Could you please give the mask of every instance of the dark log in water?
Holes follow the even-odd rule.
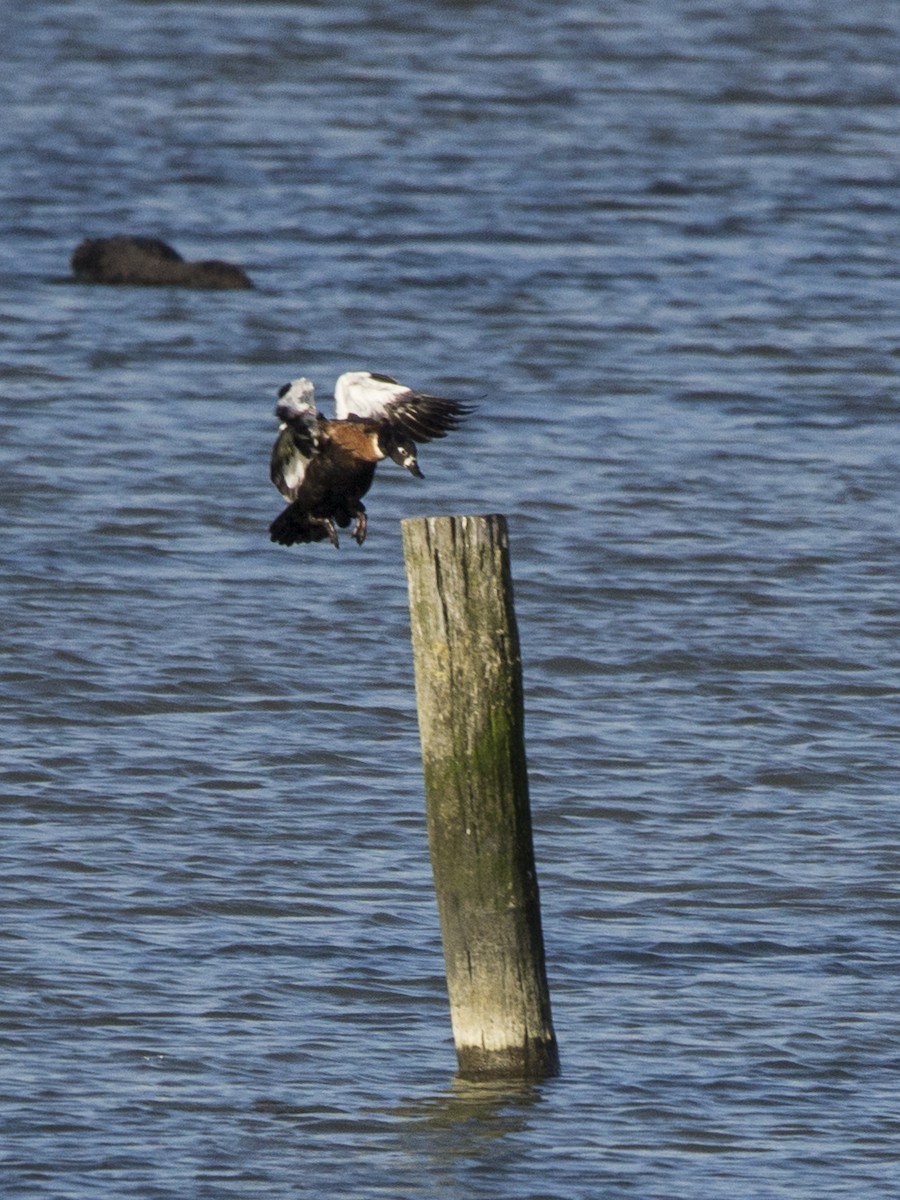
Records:
[[[107,238],[84,239],[72,254],[71,264],[74,276],[80,282],[126,285],[155,286],[179,286],[200,289],[235,289],[250,288],[254,285],[244,271],[235,265],[217,260],[185,261],[179,253],[165,242],[157,238],[125,235],[118,235]]]

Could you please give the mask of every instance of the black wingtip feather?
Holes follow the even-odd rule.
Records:
[[[476,406],[466,402],[420,394],[414,394],[392,403],[389,420],[392,427],[418,443],[444,437],[449,433],[459,428],[463,421],[475,410]]]

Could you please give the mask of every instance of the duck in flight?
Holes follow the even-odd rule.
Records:
[[[372,484],[377,463],[388,457],[422,479],[415,446],[451,433],[474,408],[470,404],[414,391],[386,375],[357,370],[340,375],[335,386],[336,419],[327,419],[315,408],[313,383],[303,377],[281,387],[275,412],[281,423],[271,456],[271,481],[289,504],[270,525],[271,541],[284,545],[328,540],[337,548],[339,541],[335,525],[345,528],[354,520],[352,535],[360,546],[366,538],[367,518],[362,499]]]

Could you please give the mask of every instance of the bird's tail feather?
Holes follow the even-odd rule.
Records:
[[[294,505],[289,505],[275,519],[270,526],[270,537],[273,542],[282,545],[289,546],[300,543],[309,543],[330,540],[336,548],[339,544],[338,537],[333,522],[327,518],[312,517],[307,513],[296,510]]]

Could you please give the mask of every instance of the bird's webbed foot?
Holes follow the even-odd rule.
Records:
[[[327,536],[329,541],[335,548],[339,548],[339,538],[332,518],[324,517],[326,518],[311,518],[314,523],[321,526]]]
[[[357,519],[352,534],[358,545],[362,545],[366,537],[367,527],[367,515],[364,507],[361,503],[357,511]]]

